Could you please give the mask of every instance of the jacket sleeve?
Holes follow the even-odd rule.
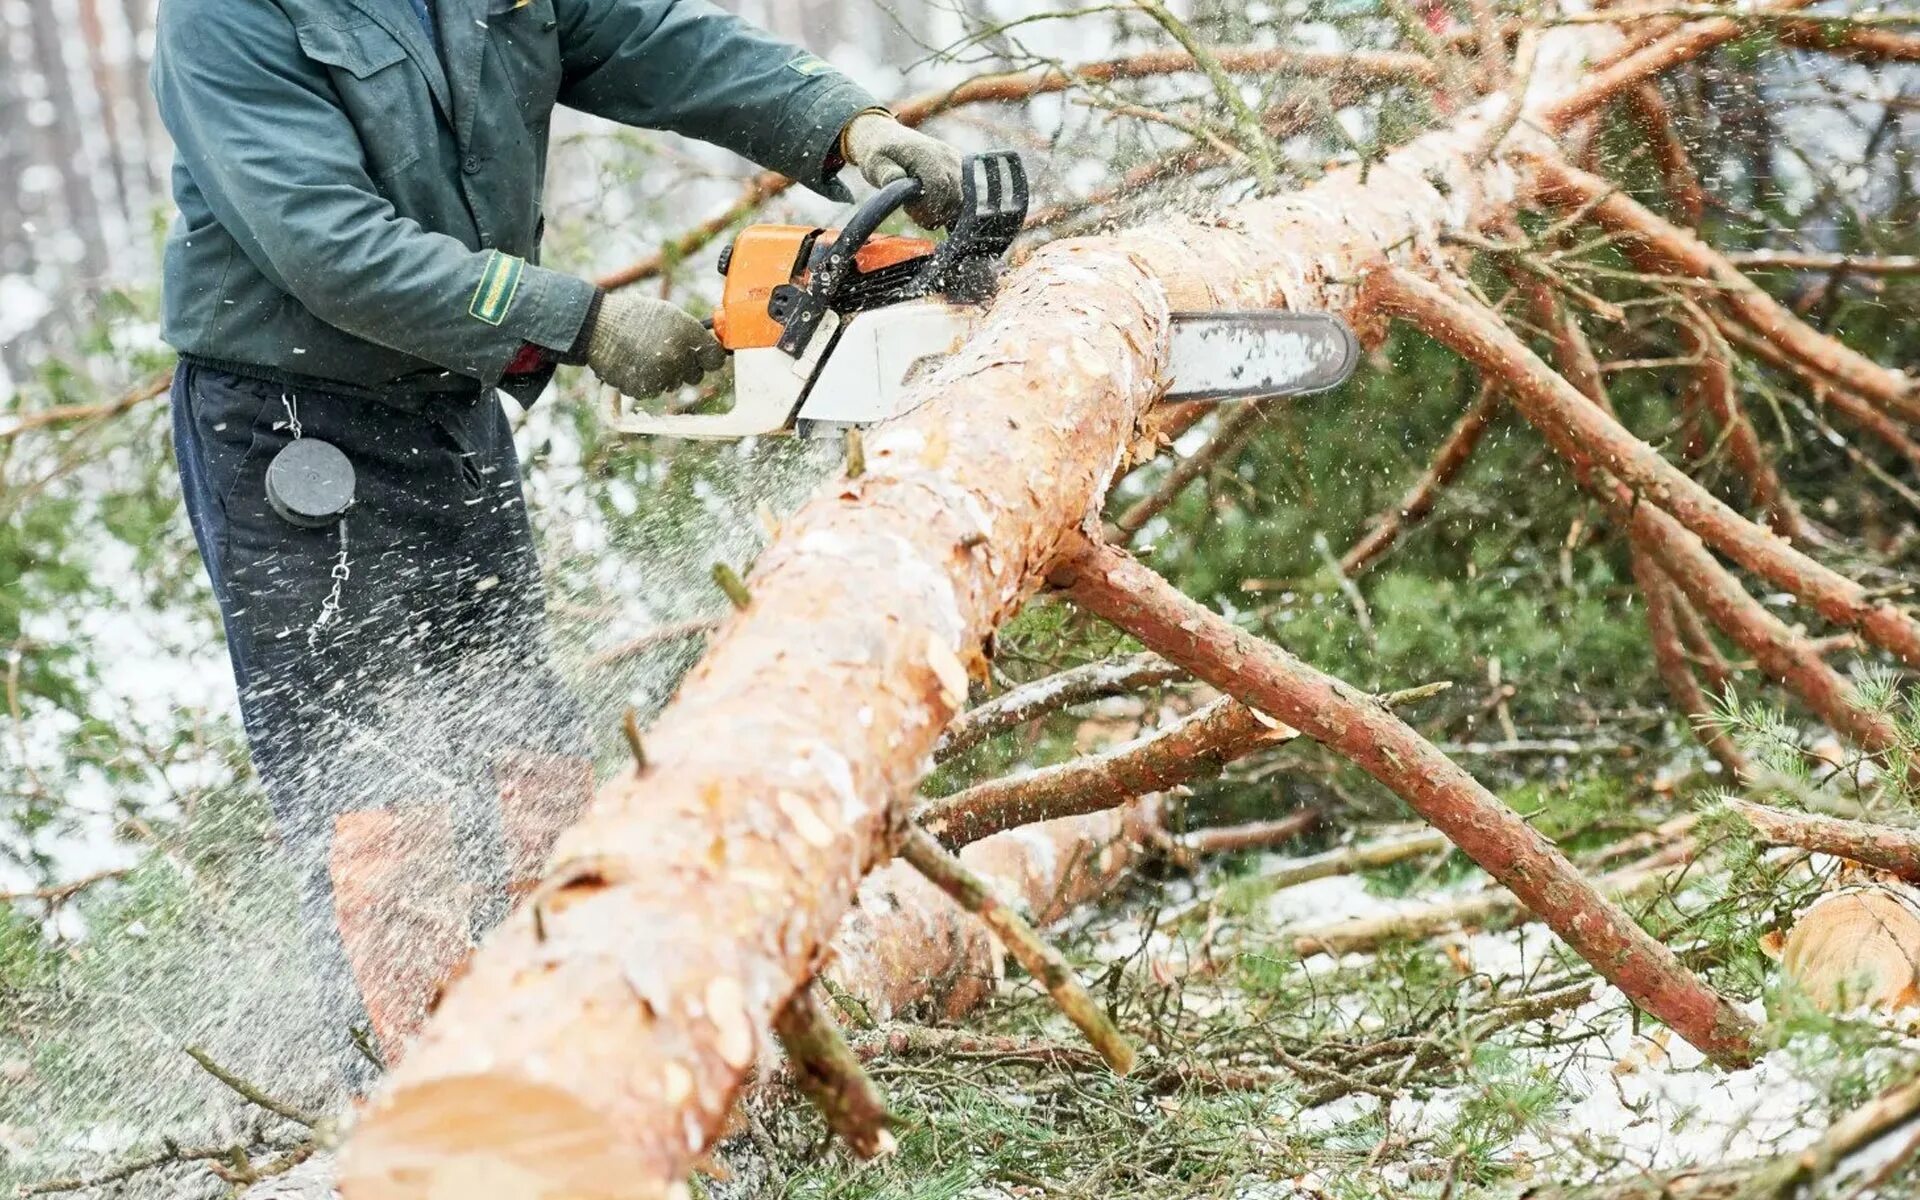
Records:
[[[667,130],[722,146],[837,200],[850,198],[844,187],[825,173],[830,160],[837,166],[838,137],[853,116],[878,104],[871,95],[826,63],[701,0],[556,0],[564,75],[560,103],[626,124]]]
[[[494,251],[479,251],[400,216],[374,186],[359,139],[323,67],[300,52],[292,25],[276,5],[248,0],[196,15],[192,2],[164,5],[154,57],[153,86],[161,113],[183,165],[219,223],[265,276],[323,321],[362,338],[421,357],[458,374],[495,384],[526,342],[562,352],[574,343],[594,294],[592,284]]]

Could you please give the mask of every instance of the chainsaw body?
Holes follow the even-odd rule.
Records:
[[[912,385],[963,341],[982,305],[994,295],[1000,265],[1025,222],[1029,198],[1028,178],[1016,152],[998,151],[965,159],[961,212],[943,241],[877,235],[881,225],[920,194],[918,181],[901,179],[876,191],[839,230],[787,225],[758,225],[745,228],[719,258],[724,290],[711,327],[735,361],[734,406],[725,413],[658,415],[616,397],[612,426],[620,432],[656,436],[727,439],[778,433],[824,436],[900,415],[911,407]],[[1256,311],[1173,313],[1166,400],[1217,400],[1315,393],[1343,383],[1358,362],[1359,346],[1343,322],[1327,314]]]
[[[723,295],[713,319],[713,334],[735,359],[734,406],[726,413],[654,415],[619,400],[613,426],[624,433],[691,438],[731,438],[789,432],[820,436],[899,414],[907,388],[926,368],[959,345],[979,308],[993,293],[999,266],[1024,223],[1029,196],[1025,169],[1012,151],[970,156],[965,164],[961,213],[944,241],[877,235],[880,225],[920,194],[918,181],[904,178],[878,190],[837,230],[785,225],[756,225],[743,230],[720,258]]]

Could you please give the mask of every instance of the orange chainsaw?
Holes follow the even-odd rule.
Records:
[[[1025,223],[1030,195],[1025,169],[1017,153],[999,150],[965,159],[960,214],[943,241],[877,234],[883,223],[921,194],[918,181],[902,178],[863,201],[841,229],[758,224],[742,230],[718,260],[724,289],[711,328],[734,360],[734,404],[728,412],[708,414],[651,414],[619,398],[612,423],[621,433],[723,440],[782,432],[821,437],[898,416],[913,407],[912,383],[960,345],[993,294],[1008,251]],[[1329,314],[1264,311],[1173,313],[1168,402],[1308,394],[1336,387],[1352,375],[1360,348],[1344,322]]]

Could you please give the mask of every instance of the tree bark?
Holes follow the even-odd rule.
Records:
[[[1022,825],[1114,807],[1125,801],[1215,775],[1228,764],[1256,751],[1294,739],[1297,733],[1231,699],[1221,699],[1163,729],[1108,752],[986,782],[921,805],[915,819],[946,845],[955,848]]]
[[[1784,810],[1736,799],[1727,799],[1726,807],[1754,830],[1758,838],[1767,844],[1793,846],[1834,855],[1892,874],[1908,882],[1920,883],[1920,830]]]
[[[884,852],[893,805],[913,791],[923,764],[967,690],[967,668],[989,633],[1018,607],[1066,535],[1099,504],[1129,430],[1154,394],[1165,348],[1166,298],[1134,257],[1106,245],[1051,246],[1006,287],[984,329],[936,374],[927,406],[867,438],[865,473],[832,486],[788,521],[751,576],[751,603],[716,634],[713,647],[649,735],[650,769],[613,780],[558,845],[542,888],[496,933],[366,1113],[342,1161],[341,1191],[352,1198],[418,1196],[485,1181],[497,1200],[564,1193],[662,1194],[721,1125],[770,1018],[812,974],[859,878]]]

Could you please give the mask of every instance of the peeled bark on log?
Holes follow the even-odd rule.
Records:
[[[1573,385],[1546,366],[1500,321],[1483,307],[1402,269],[1374,273],[1368,291],[1386,313],[1406,318],[1486,371],[1501,377],[1522,413],[1548,437],[1563,436],[1599,457],[1607,470],[1640,494],[1642,500],[1659,506],[1744,567],[1807,603],[1831,621],[1860,631],[1870,641],[1920,667],[1920,626],[1896,605],[1871,597],[1860,584],[1826,567],[1733,511],[1586,399]]]
[[[1132,558],[1109,547],[1091,545],[1055,571],[1055,580],[1075,600],[1205,681],[1293,726],[1352,761],[1394,792],[1496,878],[1623,993],[1713,1059],[1728,1064],[1749,1061],[1753,1053],[1754,1024],[1689,972],[1669,951],[1599,893],[1550,842],[1390,711],[1269,643],[1250,636],[1195,603]]]
[[[1861,394],[1890,413],[1909,421],[1920,421],[1920,393],[1907,375],[1879,364],[1813,328],[1771,298],[1722,256],[1691,232],[1667,222],[1615,188],[1610,182],[1547,157],[1530,162],[1534,198],[1564,211],[1584,210],[1592,221],[1622,238],[1622,247],[1642,270],[1688,276],[1715,284],[1717,300],[1758,335],[1776,344],[1785,354]]]
[[[730,618],[649,736],[650,770],[611,781],[559,847],[543,887],[481,949],[405,1061],[368,1105],[342,1157],[342,1190],[350,1200],[402,1200],[481,1188],[499,1200],[565,1195],[663,1196],[719,1128],[773,1014],[814,974],[820,954],[966,686],[963,666],[1092,515],[1137,419],[1160,391],[1168,309],[1285,306],[1352,312],[1355,278],[1388,262],[1444,264],[1443,233],[1466,230],[1511,203],[1519,183],[1504,159],[1472,162],[1497,101],[1369,166],[1333,172],[1303,192],[1239,204],[1226,219],[1172,224],[1045,248],[1010,278],[972,341],[921,384],[923,405],[867,438],[867,473],[830,488],[786,523],[752,575],[752,604]],[[1615,34],[1563,28],[1544,36],[1526,115],[1506,143],[1552,150],[1536,118],[1578,88],[1584,66]],[[1601,91],[1632,85],[1672,57],[1609,73]]]
[[[967,688],[963,662],[1019,604],[1068,531],[1097,506],[1131,426],[1154,395],[1164,352],[1165,299],[1134,257],[1094,244],[1052,246],[1004,289],[983,331],[929,382],[931,401],[904,420],[867,436],[865,473],[831,487],[790,519],[752,574],[752,604],[731,618],[648,737],[649,770],[615,777],[559,844],[542,890],[500,929],[449,993],[436,1020],[369,1107],[342,1159],[342,1191],[355,1199],[426,1195],[483,1181],[498,1200],[562,1193],[643,1195],[664,1191],[720,1126],[771,1017],[807,977],[884,838],[890,807],[907,794]]]
[[[922,829],[911,826],[902,845],[901,858],[949,896],[957,904],[984,924],[1033,978],[1042,985],[1060,1009],[1115,1072],[1124,1075],[1131,1070],[1136,1053],[1087,990],[1062,954],[1039,937],[1029,922],[998,896],[991,884],[969,868]]]
[[[915,1007],[928,1007],[938,1019],[955,1019],[988,997],[1002,975],[1005,950],[978,919],[948,901],[932,883],[901,862],[870,873],[835,939],[836,956],[825,974],[882,1022]],[[1111,887],[1161,833],[1147,805],[1133,806],[1021,828],[968,845],[958,856],[968,868],[992,882],[1000,895],[1018,904],[1036,925],[1050,924]]]

